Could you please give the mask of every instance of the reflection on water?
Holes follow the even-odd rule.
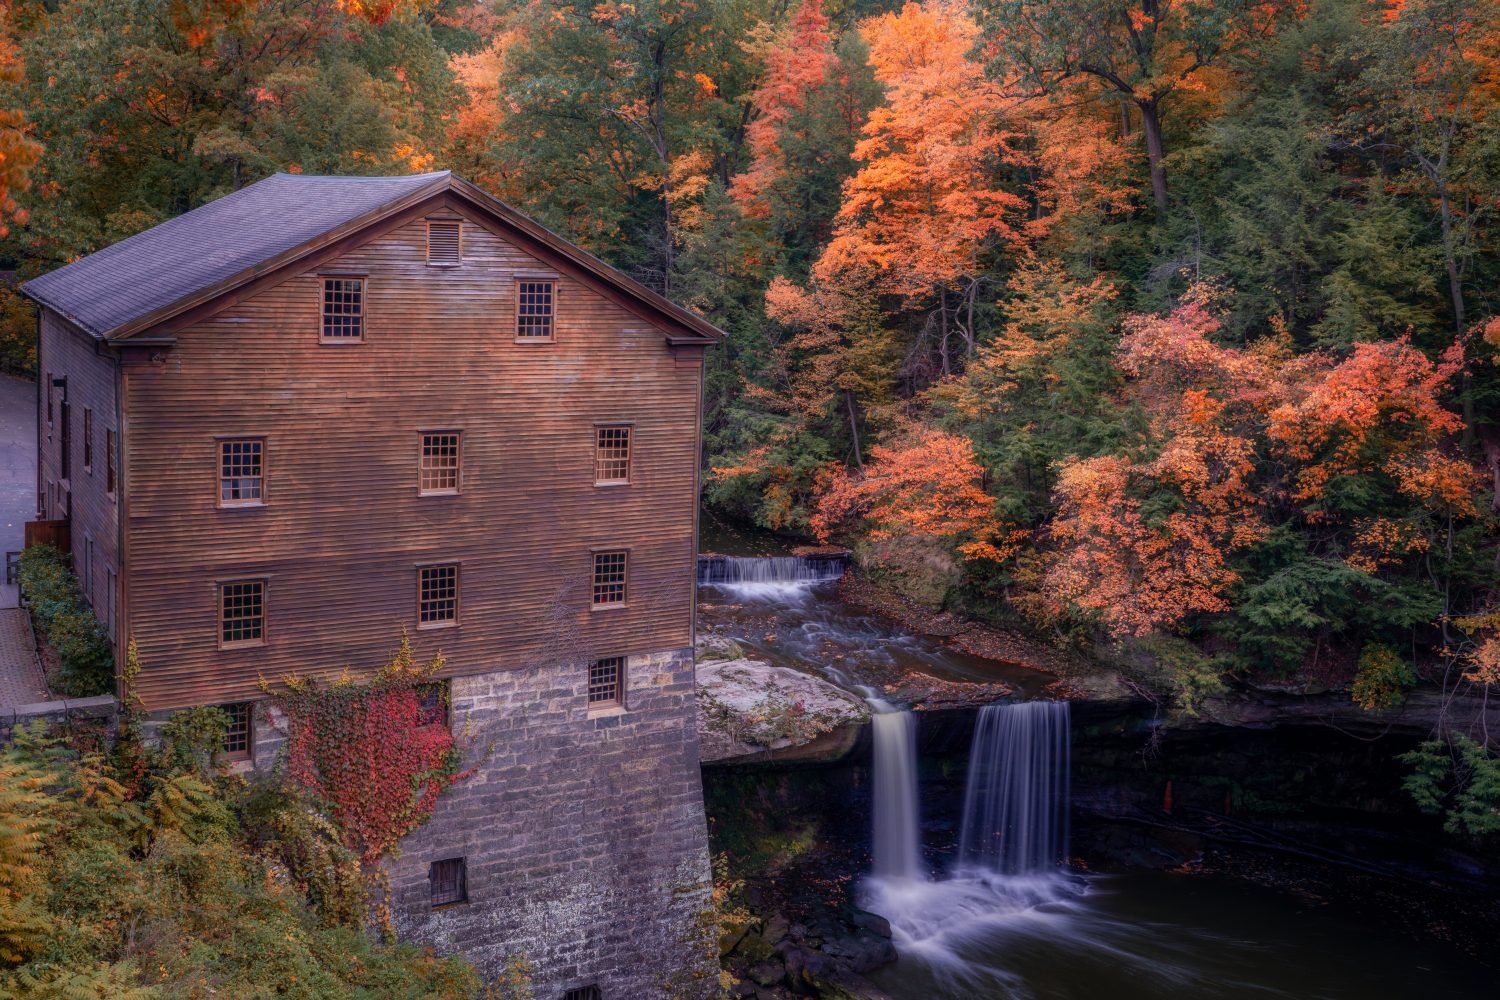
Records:
[[[898,1000],[1183,1000],[1275,998],[1359,1000],[1414,1000],[1494,997],[1494,982],[1486,972],[1460,956],[1427,947],[1323,908],[1304,908],[1285,895],[1240,883],[1161,873],[1085,877],[1064,873],[1036,876],[1000,876],[971,872],[940,882],[869,880],[861,905],[889,916],[901,961],[869,977]]]

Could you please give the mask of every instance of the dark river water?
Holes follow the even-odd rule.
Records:
[[[925,869],[917,879],[873,879],[868,866],[869,799],[857,790],[870,777],[855,777],[848,800],[829,802],[827,778],[808,809],[826,808],[835,818],[819,827],[828,838],[864,839],[844,853],[865,860],[852,888],[861,905],[890,918],[900,960],[868,976],[897,1000],[1036,998],[1040,1000],[1202,1000],[1206,998],[1345,998],[1365,1000],[1436,998],[1500,998],[1500,975],[1456,950],[1412,936],[1408,923],[1342,907],[1338,899],[1267,888],[1237,879],[1134,868],[1096,863],[1087,875],[1067,869],[1030,875],[950,874],[953,857],[931,841],[954,841],[931,815],[923,827]],[[1021,698],[1036,698],[1052,677],[960,654],[934,640],[909,634],[840,603],[828,583],[768,583],[702,587],[700,625],[733,637],[752,655],[803,669],[871,695],[870,684],[912,668],[949,679],[1002,680],[1015,686]],[[771,554],[757,539],[706,530],[705,549],[742,555]],[[739,802],[752,776],[740,774],[732,800]]]

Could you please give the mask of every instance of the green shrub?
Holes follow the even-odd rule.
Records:
[[[67,566],[65,556],[51,545],[29,546],[21,555],[19,574],[20,584],[29,601],[34,620],[58,654],[62,670],[54,680],[56,686],[64,695],[80,697],[109,693],[113,686],[114,664],[110,641],[105,629],[83,602],[76,576]]]
[[[1358,661],[1357,672],[1351,688],[1351,698],[1365,711],[1382,712],[1401,704],[1405,698],[1405,689],[1416,684],[1418,678],[1412,667],[1394,650],[1382,644],[1369,643],[1362,650]]]

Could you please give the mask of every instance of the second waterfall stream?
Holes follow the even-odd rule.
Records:
[[[916,718],[874,698],[872,874],[863,884],[861,905],[888,918],[902,961],[917,960],[929,965],[937,980],[955,983],[979,977],[992,984],[1007,977],[1002,970],[977,965],[965,952],[965,941],[997,934],[1028,933],[1040,923],[1066,922],[1088,885],[1060,867],[1066,856],[1069,754],[1069,708],[1066,702],[1037,701],[985,706],[977,718],[967,775],[958,860],[945,876],[934,879],[921,857]]]

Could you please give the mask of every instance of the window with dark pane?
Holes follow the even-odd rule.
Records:
[[[235,439],[220,441],[220,503],[228,505],[262,502],[263,497],[263,479],[264,443],[262,439]]]
[[[93,464],[93,431],[92,410],[86,407],[83,411],[83,465],[86,473],[91,473]]]
[[[466,881],[466,862],[464,858],[455,858],[431,862],[429,873],[432,908],[465,902],[467,898]]]
[[[624,681],[626,662],[624,657],[609,657],[591,662],[589,666],[588,689],[588,705],[592,708],[623,704]]]
[[[631,451],[631,429],[628,425],[615,426],[601,426],[596,428],[596,484],[623,484],[629,481]]]
[[[623,551],[593,553],[593,603],[595,607],[618,605],[624,604],[626,599],[627,553]]]
[[[453,267],[462,263],[462,236],[461,223],[456,220],[435,221],[428,222],[428,261],[429,265]]]
[[[250,759],[253,745],[253,735],[252,731],[254,703],[249,702],[240,702],[220,706],[226,715],[228,722],[224,739],[224,754],[227,758],[246,760]]]
[[[427,494],[458,493],[460,480],[460,457],[461,435],[456,432],[423,433],[420,462],[420,493]]]
[[[564,1000],[602,1000],[602,994],[598,985],[589,985],[568,990],[564,996]]]
[[[361,278],[323,278],[323,304],[322,339],[326,341],[344,342],[361,340],[363,331],[363,317],[362,302],[365,281]]]
[[[518,285],[517,314],[517,338],[524,340],[547,340],[553,336],[555,283],[551,281],[519,281]]]
[[[432,626],[457,622],[458,611],[458,565],[451,564],[423,567],[419,571],[419,625]]]
[[[264,636],[265,604],[265,584],[263,580],[244,580],[220,584],[221,639],[225,645],[260,642]]]
[[[117,491],[116,474],[116,465],[115,454],[117,445],[115,431],[106,429],[106,492],[112,494]]]
[[[418,702],[418,726],[440,726],[446,729],[449,724],[449,708],[451,696],[450,684],[446,679],[417,685],[415,691]]]

